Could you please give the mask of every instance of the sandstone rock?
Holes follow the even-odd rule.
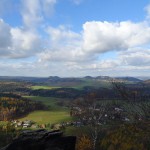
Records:
[[[7,146],[1,149],[2,150],[75,150],[76,137],[72,136],[63,136],[63,132],[62,132],[58,130],[52,131],[48,131],[44,129],[39,129],[41,130],[31,131],[26,131],[24,132],[16,139],[10,144]]]

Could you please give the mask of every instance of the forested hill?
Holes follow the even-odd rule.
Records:
[[[45,109],[45,106],[39,102],[34,102],[30,100],[23,98],[20,96],[12,94],[0,93],[0,121],[6,121],[18,118],[19,117],[26,115],[30,112],[35,110],[44,109]]]
[[[132,77],[118,77],[102,76],[98,76],[94,77],[90,76],[80,77],[60,77],[56,76],[44,77],[18,77],[4,76],[0,76],[0,81],[3,82],[20,82],[41,83],[48,83],[52,84],[57,83],[57,84],[64,83],[82,83],[86,81],[84,80],[94,80],[101,81],[99,80],[104,81],[104,80],[106,81],[110,81],[114,80],[118,81],[122,81],[126,82],[125,81],[135,82],[139,82],[143,81],[138,78]]]

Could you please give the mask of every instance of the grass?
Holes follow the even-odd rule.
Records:
[[[64,110],[65,111],[35,111],[31,113],[27,116],[19,120],[32,120],[38,123],[38,124],[42,124],[51,123],[49,124],[57,123],[65,121],[67,121],[71,120],[71,118],[69,114],[69,112]]]
[[[43,110],[39,111],[35,111],[31,113],[25,117],[20,119],[21,120],[32,120],[38,123],[38,124],[42,124],[51,123],[49,124],[58,123],[60,122],[72,120],[71,116],[70,118],[69,109],[67,108],[62,106],[62,107],[57,105],[57,102],[61,100],[61,99],[49,97],[30,96],[26,96],[26,98],[28,98],[34,101],[39,101],[43,103],[44,104],[49,107],[49,110],[45,111]]]
[[[45,89],[50,90],[58,88],[61,88],[59,87],[46,86],[31,86],[31,89],[34,90]]]
[[[43,103],[45,105],[49,107],[50,107],[50,109],[54,111],[57,110],[57,111],[60,110],[64,109],[64,107],[58,106],[57,103],[58,102],[62,99],[57,98],[49,97],[33,96],[24,96],[27,98],[34,101],[38,101]]]
[[[0,121],[0,125],[5,125],[9,122],[6,121]]]

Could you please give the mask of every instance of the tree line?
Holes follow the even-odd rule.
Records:
[[[4,93],[6,94],[0,94],[1,98],[0,96],[0,121],[7,121],[21,117],[28,114],[30,112],[36,110],[46,109],[46,106],[45,106],[41,103],[40,102],[32,101],[28,99],[24,98],[23,97],[12,94],[8,94]]]

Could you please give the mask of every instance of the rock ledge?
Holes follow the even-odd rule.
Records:
[[[18,138],[14,139],[14,140],[12,143],[5,147],[1,149],[0,150],[75,150],[76,137],[72,136],[63,136],[63,132],[62,132],[58,130],[52,131],[48,131],[44,129],[39,129],[41,130],[30,131],[26,131],[22,132],[22,133]]]

